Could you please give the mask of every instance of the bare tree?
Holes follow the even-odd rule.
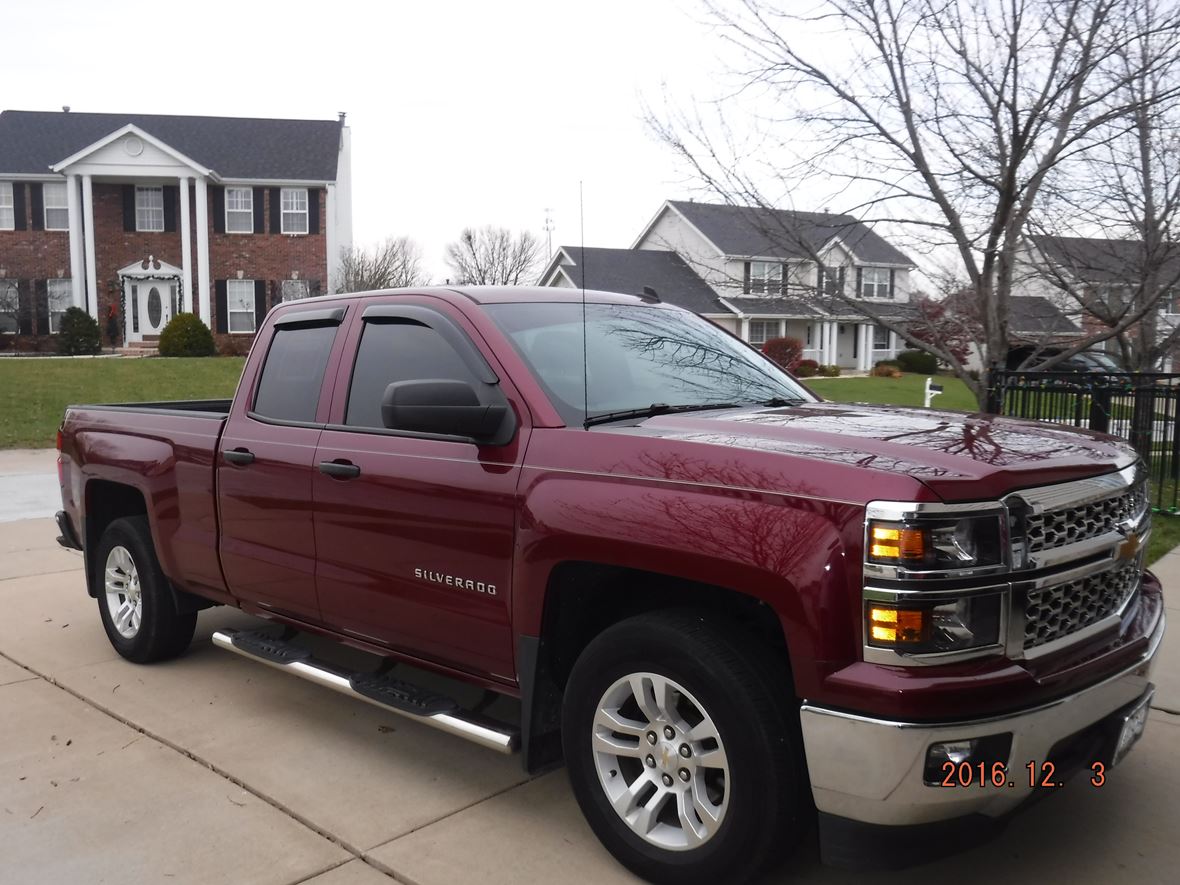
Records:
[[[519,285],[534,282],[544,256],[542,241],[531,232],[523,231],[514,236],[508,229],[488,225],[481,228],[465,228],[461,233],[458,241],[447,245],[445,261],[454,274],[456,283],[478,285]]]
[[[1160,77],[1152,103],[1174,101],[1178,88],[1159,55],[1126,51],[1149,37],[1162,57],[1176,55],[1179,12],[1174,9],[1145,25],[1122,0],[1013,0],[979,3],[968,0],[822,0],[800,13],[796,4],[751,0],[718,1],[709,8],[742,59],[740,90],[711,117],[678,113],[648,116],[655,130],[707,187],[731,202],[769,208],[802,183],[827,183],[828,199],[866,224],[886,223],[907,230],[913,243],[967,281],[977,305],[984,365],[1002,363],[1009,349],[1009,307],[1017,255],[1045,188],[1104,143],[1150,100],[1125,89],[1132,77]],[[917,340],[902,323],[864,313],[947,362],[980,395],[986,385],[968,375],[965,364],[937,342]],[[743,114],[742,130],[756,136],[755,144],[735,138],[733,106]],[[1094,341],[1117,334],[1108,328],[1090,337]]]
[[[342,251],[339,268],[339,291],[352,292],[423,285],[429,280],[422,266],[421,248],[412,240],[404,236],[388,239],[380,245],[368,250],[357,248]]]

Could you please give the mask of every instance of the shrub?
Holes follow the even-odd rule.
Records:
[[[799,377],[812,377],[817,374],[819,366],[818,362],[812,359],[801,359],[793,372]]]
[[[69,307],[61,318],[57,339],[59,353],[72,355],[98,353],[101,348],[101,334],[97,321],[79,307]]]
[[[838,377],[841,373],[841,366],[833,364],[829,365],[820,366],[818,370],[819,375],[826,377]]]
[[[797,338],[786,336],[767,340],[762,347],[762,352],[780,366],[790,371],[794,371],[802,359],[803,343]]]
[[[209,329],[197,315],[192,313],[178,313],[167,324],[161,333],[158,346],[160,355],[166,357],[201,357],[212,356],[215,351],[213,338]]]
[[[930,375],[934,374],[938,367],[938,360],[934,355],[922,350],[912,349],[914,350],[905,350],[898,354],[897,362],[902,371]]]

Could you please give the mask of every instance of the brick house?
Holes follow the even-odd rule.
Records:
[[[50,349],[62,315],[69,306],[80,306],[98,320],[107,344],[151,341],[176,312],[195,312],[214,332],[222,349],[243,350],[268,309],[279,302],[335,291],[336,262],[341,250],[351,247],[350,133],[343,116],[332,121],[11,111],[0,112],[0,331],[0,340],[25,350]]]

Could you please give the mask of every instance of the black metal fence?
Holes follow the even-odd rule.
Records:
[[[1180,487],[1180,373],[1083,373],[1016,371],[994,371],[990,374],[986,411],[1004,415],[1060,423],[1116,435],[1128,440],[1140,454],[1150,469],[1154,502],[1157,512],[1179,515],[1178,494]]]

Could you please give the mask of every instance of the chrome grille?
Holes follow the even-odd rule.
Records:
[[[1031,649],[1088,627],[1118,612],[1139,588],[1142,564],[1134,561],[1103,572],[1055,586],[1029,592],[1025,612],[1024,649]]]
[[[1039,514],[1031,514],[1027,517],[1026,532],[1029,553],[1034,553],[1094,538],[1113,531],[1124,521],[1137,519],[1146,510],[1148,499],[1146,483],[1141,481],[1120,494],[1082,505],[1049,510]]]

